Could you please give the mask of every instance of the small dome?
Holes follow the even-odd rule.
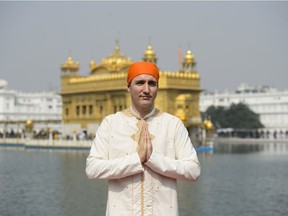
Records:
[[[194,55],[193,55],[191,50],[188,50],[185,56],[184,60],[182,64],[183,64],[183,68],[187,70],[188,69],[193,70],[193,69],[196,64],[195,60]]]
[[[213,128],[213,124],[211,120],[209,119],[211,118],[206,118],[203,123],[203,125],[204,129],[208,130],[212,130]]]
[[[149,44],[146,50],[145,50],[143,59],[142,60],[146,62],[151,62],[156,64],[157,62],[156,54],[152,46],[150,45]]]
[[[144,55],[148,56],[146,55],[155,55],[155,51],[153,49],[151,45],[148,45],[148,46],[144,54]]]
[[[32,127],[33,123],[31,119],[27,119],[26,122],[26,126],[28,127]]]
[[[79,62],[74,62],[71,56],[69,56],[67,60],[64,64],[61,65],[61,69],[64,71],[68,70],[75,71],[79,70]]]
[[[191,50],[188,50],[185,56],[184,62],[185,61],[187,63],[195,63],[194,55],[193,55]]]

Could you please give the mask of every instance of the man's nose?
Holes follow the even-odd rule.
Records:
[[[144,83],[143,90],[145,92],[149,92],[150,91],[148,83],[146,83],[145,85]]]

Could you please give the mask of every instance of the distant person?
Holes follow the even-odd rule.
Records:
[[[86,169],[87,176],[91,179],[107,179],[109,180],[106,216],[126,216],[130,215],[137,216],[146,216],[150,215],[165,216],[174,216],[178,215],[178,210],[176,180],[181,180],[196,181],[200,174],[200,165],[194,148],[188,135],[188,132],[181,120],[170,114],[162,112],[154,107],[154,102],[157,95],[158,88],[159,72],[156,64],[145,62],[136,62],[129,67],[127,79],[128,91],[131,96],[132,105],[127,109],[108,116],[104,119],[97,131],[87,160]]]

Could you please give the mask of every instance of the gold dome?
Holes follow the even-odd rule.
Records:
[[[148,46],[144,53],[144,56],[142,60],[146,62],[151,62],[156,64],[157,62],[157,60],[155,52],[152,46],[150,45],[148,45]]]
[[[188,50],[185,56],[183,63],[182,62],[184,70],[191,69],[193,69],[196,64],[195,60],[194,55],[193,55],[191,50]]]
[[[27,119],[25,124],[26,128],[32,128],[33,127],[33,123],[31,119]]]
[[[213,130],[214,127],[212,121],[210,120],[211,119],[206,117],[203,123],[203,126],[205,130]]]
[[[116,42],[116,45],[114,49],[115,50],[114,53],[113,53],[109,55],[105,58],[104,57],[96,67],[96,65],[94,62],[95,66],[95,67],[91,68],[91,75],[100,74],[110,72],[116,72],[124,70],[128,70],[126,69],[132,64],[131,59],[126,57],[126,55],[122,54],[118,51],[120,51],[119,45],[117,40]],[[90,61],[90,65],[91,67],[91,63]]]
[[[195,64],[195,62],[194,55],[193,55],[191,50],[188,50],[185,56],[184,61],[186,64]]]
[[[61,69],[64,71],[68,70],[73,71],[78,71],[79,69],[79,62],[74,62],[71,56],[69,56],[66,62],[61,65]]]
[[[130,62],[131,64],[131,59],[126,57],[124,54],[119,53],[120,48],[116,46],[115,48],[115,52],[111,54],[105,58],[102,59],[100,63],[101,64],[119,64],[126,63]]]
[[[148,45],[147,49],[144,54],[146,56],[154,56],[155,55],[155,51],[153,49],[151,45]]]

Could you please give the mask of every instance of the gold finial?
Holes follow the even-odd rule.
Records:
[[[120,49],[119,45],[119,41],[118,38],[115,42],[115,53],[119,53]]]

